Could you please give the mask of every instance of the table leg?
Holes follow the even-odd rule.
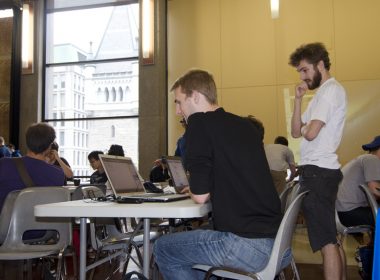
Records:
[[[86,278],[86,265],[87,241],[87,218],[80,217],[80,255],[79,274],[79,279],[81,280],[85,280]]]
[[[149,275],[150,255],[150,219],[148,218],[144,218],[144,227],[143,246],[143,273],[149,280]]]

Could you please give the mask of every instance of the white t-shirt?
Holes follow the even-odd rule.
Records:
[[[269,144],[265,146],[265,151],[270,170],[279,171],[286,171],[289,167],[290,164],[295,165],[293,152],[286,146],[281,144]]]
[[[347,102],[346,93],[344,89],[334,78],[330,78],[320,86],[315,95],[308,105],[307,109],[302,116],[302,122],[307,124],[312,120],[320,120],[325,124],[321,129],[318,135],[314,140],[310,141],[302,139],[300,151],[301,156],[300,165],[304,165],[309,164],[318,166],[323,168],[334,169],[340,169],[340,164],[336,152],[341,140],[345,121]]]

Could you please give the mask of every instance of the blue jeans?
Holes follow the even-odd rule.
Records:
[[[191,268],[196,264],[202,264],[214,266],[226,266],[248,271],[260,271],[265,267],[269,259],[274,241],[274,239],[268,238],[252,239],[240,237],[232,233],[207,230],[196,230],[192,231],[164,235],[155,242],[153,249],[155,260],[165,280],[176,279],[186,280],[203,279],[206,273]],[[291,253],[289,250],[283,260],[283,267],[289,264],[291,259]]]

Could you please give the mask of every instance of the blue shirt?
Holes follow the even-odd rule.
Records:
[[[0,158],[7,157],[11,157],[11,153],[9,149],[4,145],[0,147]]]
[[[64,186],[64,174],[61,168],[47,163],[44,161],[25,156],[26,157],[22,157],[25,167],[35,186]],[[25,188],[25,186],[19,174],[16,166],[12,158],[0,158],[0,210],[8,193],[14,190],[17,190]]]

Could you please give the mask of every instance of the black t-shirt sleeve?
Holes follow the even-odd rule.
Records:
[[[204,121],[204,113],[196,113],[190,116],[185,136],[186,138],[185,165],[190,174],[190,184],[192,193],[197,194],[205,194],[210,192],[213,185],[213,157],[211,140],[207,132],[207,127]]]

